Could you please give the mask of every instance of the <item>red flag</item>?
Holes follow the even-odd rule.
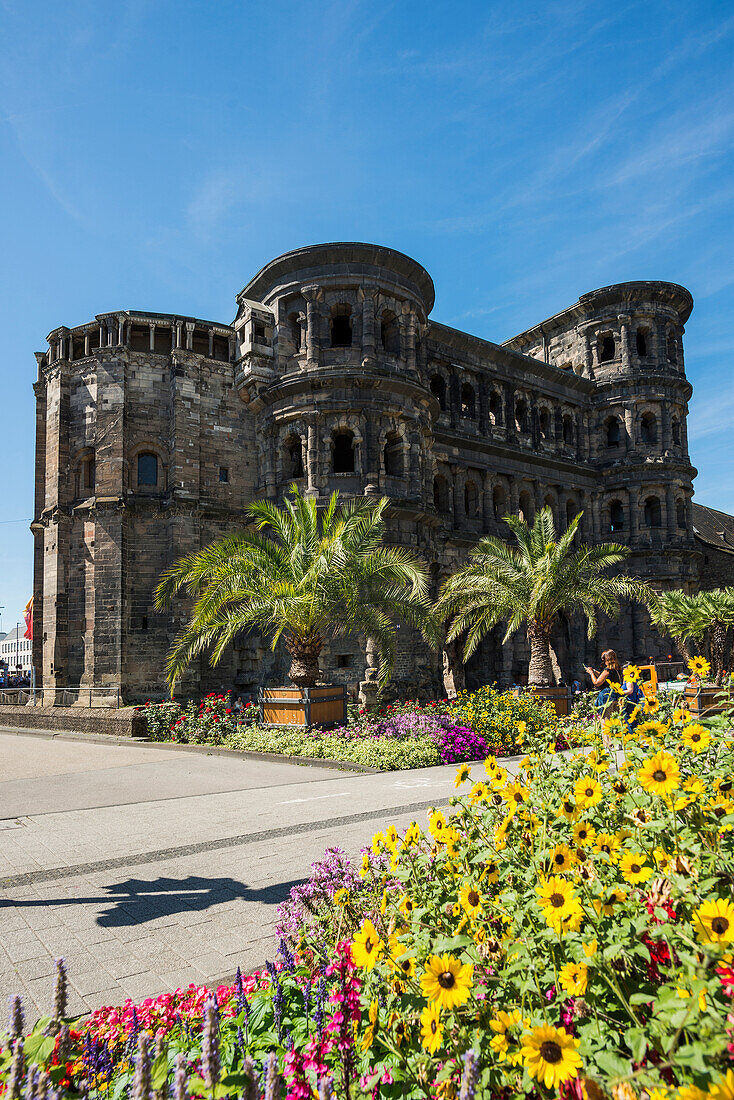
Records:
[[[24,637],[33,640],[33,597],[31,597],[26,606],[23,613],[26,628],[25,630]]]

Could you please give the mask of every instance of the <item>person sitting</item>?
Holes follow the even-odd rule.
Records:
[[[600,654],[605,665],[599,673],[588,666],[584,666],[591,679],[594,688],[598,689],[596,704],[602,717],[609,711],[613,709],[614,704],[619,698],[619,690],[622,684],[622,670],[616,651],[609,649]]]

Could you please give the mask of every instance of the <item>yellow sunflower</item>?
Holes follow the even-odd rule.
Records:
[[[598,947],[598,942],[596,937],[587,943],[583,943],[582,946],[584,953],[587,958],[592,958],[597,953]]]
[[[459,897],[460,903],[463,909],[468,916],[475,918],[482,912],[482,896],[476,887],[471,883],[465,883],[461,888]]]
[[[645,858],[641,853],[634,851],[624,851],[621,856],[619,862],[619,867],[622,874],[626,881],[633,885],[646,882],[653,875],[653,869],[645,862]]]
[[[494,1019],[490,1019],[490,1027],[494,1033],[489,1046],[496,1054],[499,1062],[509,1061],[513,1065],[521,1064],[522,1059],[521,1051],[509,1052],[511,1037],[507,1037],[510,1029],[521,1026],[528,1027],[529,1019],[523,1018],[519,1009],[515,1009],[511,1012],[499,1011]]]
[[[406,830],[404,838],[404,845],[407,847],[412,847],[420,840],[421,832],[419,825],[415,822],[411,822]]]
[[[682,741],[685,746],[695,752],[701,752],[707,748],[711,739],[711,732],[700,724],[695,723],[686,726],[682,731],[681,736]]]
[[[362,1041],[361,1047],[363,1054],[371,1047],[378,1027],[378,1016],[379,1006],[377,1000],[372,1000],[369,1009],[368,1014],[369,1024],[365,1031]]]
[[[408,894],[402,896],[398,904],[399,911],[406,917],[410,916],[417,906],[414,901]]]
[[[583,996],[586,992],[588,981],[588,967],[583,963],[577,963],[569,962],[560,969],[559,974],[559,982],[563,990],[574,996]]]
[[[668,731],[667,726],[658,720],[652,719],[648,719],[647,721],[639,723],[635,731],[637,736],[641,738],[654,736],[663,737]]]
[[[637,682],[640,678],[641,673],[639,667],[633,664],[629,664],[623,668],[622,676],[624,681],[633,683]]]
[[[595,851],[606,855],[612,864],[616,863],[619,856],[620,842],[618,837],[614,834],[599,832],[596,836],[594,844]]]
[[[680,784],[680,769],[674,757],[668,752],[661,750],[652,757],[644,761],[642,766],[638,772],[638,778],[643,789],[649,793],[665,797],[671,794]]]
[[[594,906],[598,914],[606,916],[611,916],[615,910],[616,906],[622,903],[627,899],[627,892],[616,887],[603,899],[598,899],[594,901]]]
[[[695,932],[700,942],[723,948],[734,941],[734,906],[730,901],[723,899],[713,899],[705,902],[695,910],[692,917]]]
[[[660,704],[659,700],[654,696],[646,699],[642,709],[645,714],[654,714],[659,710]]]
[[[548,856],[551,874],[559,874],[567,872],[574,866],[577,861],[576,857],[567,845],[560,843],[551,850]]]
[[[676,724],[683,724],[689,722],[691,718],[691,714],[690,711],[684,708],[676,708],[673,712],[673,722]]]
[[[413,956],[404,955],[399,958],[393,958],[390,960],[392,964],[402,977],[411,978],[415,977],[416,969],[415,960]]]
[[[627,726],[621,715],[615,714],[604,721],[603,726],[603,732],[607,737],[619,736],[622,732],[626,731]]]
[[[710,662],[701,656],[695,656],[688,661],[688,669],[695,675],[704,678],[708,677],[711,669]]]
[[[575,844],[582,847],[592,843],[596,834],[596,830],[593,825],[584,821],[580,821],[575,824],[573,831],[573,839]]]
[[[568,796],[561,804],[557,812],[557,816],[562,817],[569,821],[575,820],[579,816],[579,811],[574,801]]]
[[[435,1005],[428,1005],[423,1010],[420,1017],[421,1033],[421,1044],[425,1050],[432,1054],[436,1052],[442,1044],[443,1036],[443,1025],[440,1020],[439,1008]]]
[[[365,919],[359,932],[355,934],[352,944],[352,957],[356,966],[366,970],[372,970],[384,948],[383,942],[370,919]]]
[[[434,839],[438,840],[442,839],[442,835],[446,827],[446,819],[442,811],[438,810],[434,810],[429,819],[429,830]]]
[[[499,878],[499,866],[496,861],[490,860],[484,865],[483,880],[490,884],[496,883]]]
[[[551,876],[536,888],[538,903],[548,925],[558,932],[571,929],[579,925],[583,911],[569,882],[560,876]]]
[[[450,1010],[463,1004],[469,999],[473,976],[473,965],[469,963],[462,964],[455,956],[445,954],[441,956],[431,955],[427,961],[425,970],[421,978],[421,988],[424,996],[431,1002],[442,1008]]]
[[[602,790],[601,786],[596,778],[582,776],[577,779],[574,785],[574,798],[577,806],[581,808],[591,808],[600,802],[602,797]]]
[[[547,1088],[555,1090],[564,1082],[577,1077],[581,1064],[581,1058],[577,1050],[579,1040],[568,1034],[564,1027],[556,1028],[550,1025],[543,1025],[534,1028],[523,1040],[522,1051],[525,1065],[530,1076],[543,1083]]]
[[[455,788],[457,788],[465,782],[469,780],[471,775],[471,770],[470,766],[466,764],[462,764],[457,770],[455,781]]]
[[[511,783],[499,791],[503,799],[508,803],[509,811],[514,812],[527,801],[529,793],[529,788],[519,783]]]
[[[710,1087],[707,1094],[707,1100],[734,1100],[734,1070],[728,1069],[725,1074],[721,1075]]]

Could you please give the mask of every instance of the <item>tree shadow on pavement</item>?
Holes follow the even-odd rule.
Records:
[[[184,878],[159,877],[152,880],[132,878],[101,888],[106,891],[105,895],[12,900],[0,899],[0,911],[4,908],[16,908],[114,903],[112,908],[98,916],[96,922],[100,926],[110,928],[137,925],[166,916],[187,912],[204,911],[214,906],[240,900],[259,903],[268,906],[277,905],[288,897],[290,889],[303,880],[276,883],[260,889],[249,888],[243,883],[228,877],[210,878],[191,875]]]

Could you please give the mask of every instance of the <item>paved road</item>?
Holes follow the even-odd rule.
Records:
[[[17,735],[0,730],[0,1003],[14,991],[23,994],[29,1016],[49,1010],[54,956],[65,955],[71,983],[70,1011],[80,1013],[100,1005],[140,998],[193,982],[214,982],[231,977],[237,966],[253,969],[275,954],[275,908],[328,846],[337,844],[354,854],[391,820],[402,826],[415,817],[423,822],[428,805],[445,803],[454,788],[455,767],[382,774],[360,774],[292,764],[197,754],[137,744],[113,745]]]

